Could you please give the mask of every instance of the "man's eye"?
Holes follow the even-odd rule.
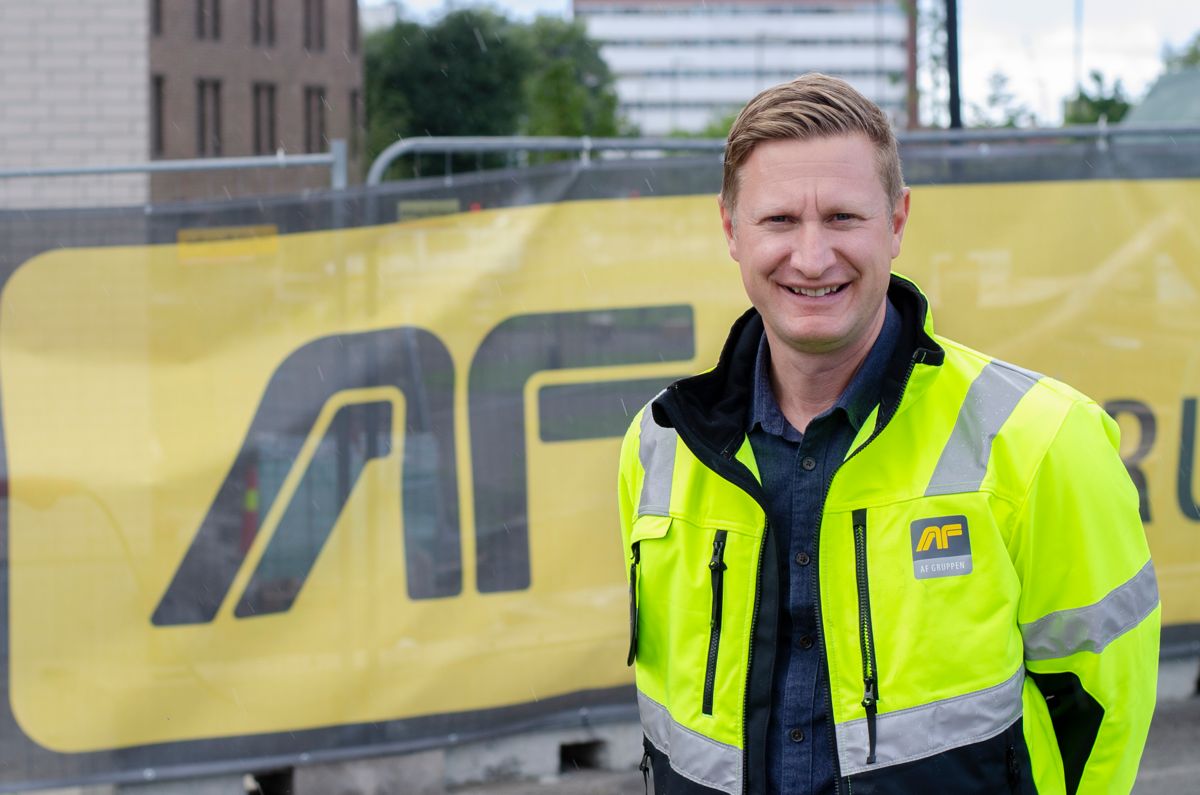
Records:
[[[776,215],[768,217],[768,222],[773,223],[785,223],[790,220],[790,216],[782,215]]]
[[[846,213],[836,213],[832,215],[832,220],[837,221],[847,221],[852,220],[854,216],[850,213]]]

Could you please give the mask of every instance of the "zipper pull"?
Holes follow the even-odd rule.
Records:
[[[723,534],[718,534],[713,543],[713,555],[708,567],[711,571],[724,570],[727,568],[723,561],[723,554],[726,542],[725,538]]]
[[[630,640],[627,658],[627,666],[633,666],[636,656],[638,641],[638,605],[637,568],[640,561],[640,542],[634,542],[631,547],[632,557],[630,568],[629,584],[630,590],[629,598],[630,602]]]
[[[1021,772],[1017,757],[1015,746],[1010,744],[1007,749],[1006,759],[1008,775],[1008,782],[1012,792],[1018,792],[1021,778]]]
[[[725,535],[722,531],[717,533],[713,543],[713,555],[708,565],[712,578],[712,587],[713,595],[710,628],[714,628],[718,625],[723,597],[723,573],[727,568],[723,561],[723,556],[726,543]]]
[[[650,755],[648,751],[644,751],[643,757],[638,767],[643,776],[644,786],[646,795],[650,794],[649,786],[650,768]]]
[[[874,677],[864,678],[864,698],[862,704],[866,711],[869,747],[866,764],[874,764],[876,760],[876,718],[878,695],[877,685]]]

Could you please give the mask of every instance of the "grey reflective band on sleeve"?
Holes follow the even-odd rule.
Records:
[[[644,473],[644,479],[637,512],[638,515],[652,515],[669,516],[671,490],[678,436],[674,429],[660,427],[655,422],[648,404],[642,414],[639,448],[639,457]]]
[[[698,784],[732,795],[742,794],[743,768],[743,754],[741,749],[714,740],[675,722],[667,709],[639,691],[638,696],[639,713],[643,729],[650,742],[669,759],[672,769],[680,775]]]
[[[864,718],[836,725],[837,748],[842,774],[849,776],[933,756],[948,750],[982,741],[998,735],[1014,723],[1022,715],[1022,691],[1025,673],[1023,666],[1011,677],[998,685],[979,691],[899,711],[878,714],[876,718],[876,763],[865,764],[868,750],[867,722]]]
[[[1023,637],[1025,659],[1030,661],[1056,659],[1080,652],[1100,653],[1106,646],[1137,625],[1152,612],[1159,602],[1158,588],[1152,562],[1148,561],[1138,573],[1094,604],[1081,607],[1053,612],[1035,621],[1019,626]]]
[[[993,360],[985,366],[969,387],[949,438],[936,466],[926,491],[926,496],[974,491],[979,488],[986,473],[992,442],[1021,399],[1042,376],[998,360]]]

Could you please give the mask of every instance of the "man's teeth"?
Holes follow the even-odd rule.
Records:
[[[839,287],[827,287],[812,289],[789,287],[788,289],[795,294],[810,297],[820,297],[836,291]]]

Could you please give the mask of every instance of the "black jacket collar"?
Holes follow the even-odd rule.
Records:
[[[753,371],[757,349],[763,330],[763,320],[752,307],[733,324],[715,368],[710,371],[675,382],[654,401],[651,408],[655,422],[663,427],[674,427],[698,458],[711,460],[712,454],[728,461],[740,447],[744,439],[753,386]],[[886,369],[877,421],[881,427],[898,406],[912,364],[917,361],[936,366],[942,363],[944,351],[924,328],[929,309],[927,299],[912,282],[893,274],[887,294],[901,317],[900,337]]]

